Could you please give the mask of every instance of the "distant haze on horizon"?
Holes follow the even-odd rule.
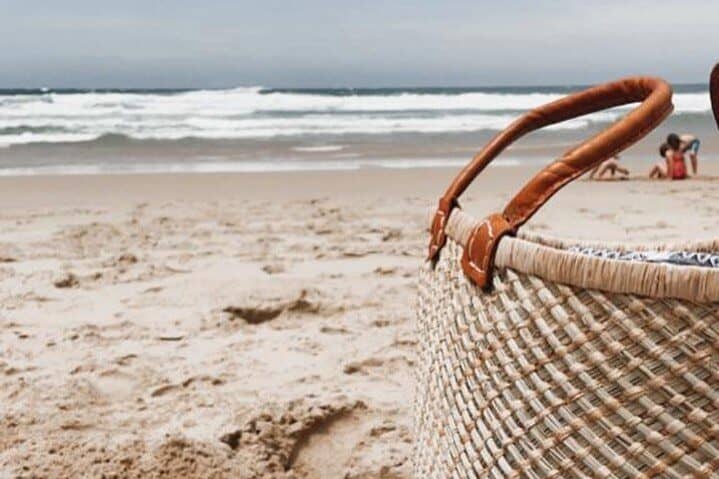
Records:
[[[179,0],[125,0],[121,2],[70,0],[64,2],[4,0],[0,22],[4,44],[0,52],[0,88],[169,88],[182,87],[213,88],[256,85],[271,87],[342,87],[547,85],[588,84],[631,74],[656,74],[676,83],[704,83],[714,62],[719,61],[719,2],[707,0],[667,1],[585,1],[558,0],[544,3],[527,0],[491,2],[473,0],[364,2],[322,0],[298,2],[275,0],[256,2],[222,0],[193,1]]]

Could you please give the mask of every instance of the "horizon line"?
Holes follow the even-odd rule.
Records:
[[[51,87],[47,86],[37,87],[10,87],[0,86],[0,92],[67,92],[104,91],[143,91],[148,92],[193,91],[202,90],[217,91],[237,89],[258,89],[262,91],[309,91],[338,90],[361,90],[365,91],[386,90],[410,90],[451,89],[457,90],[468,89],[481,89],[542,88],[585,88],[601,83],[539,84],[473,85],[418,85],[412,86],[406,85],[370,86],[315,86],[309,87],[287,86],[243,85],[209,87],[205,86],[184,86],[162,87],[153,86],[143,87],[104,86],[100,87],[85,87],[75,86]],[[704,86],[709,87],[708,82],[668,82],[673,86]]]

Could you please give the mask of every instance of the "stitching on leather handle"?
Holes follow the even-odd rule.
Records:
[[[514,234],[515,230],[507,218],[500,214],[493,214],[486,218],[473,229],[464,248],[461,263],[465,275],[478,286],[485,289],[491,288],[494,259],[499,242],[503,237],[509,234]],[[486,237],[479,236],[486,230]],[[477,241],[482,242],[477,245]]]

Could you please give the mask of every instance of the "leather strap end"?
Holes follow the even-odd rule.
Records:
[[[478,286],[486,290],[491,288],[495,254],[500,239],[506,235],[515,235],[516,229],[502,214],[492,214],[474,228],[465,246],[461,262],[462,269],[467,277]]]
[[[438,207],[432,222],[430,234],[430,240],[428,252],[428,259],[435,262],[441,249],[445,245],[447,237],[446,236],[445,228],[451,212],[457,205],[457,201],[448,200],[443,197],[439,201]]]

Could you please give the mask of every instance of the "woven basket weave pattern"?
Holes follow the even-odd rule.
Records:
[[[435,268],[424,267],[420,277],[418,311],[420,354],[416,408],[417,427],[415,465],[415,478],[518,478],[608,477],[628,478],[661,477],[715,477],[719,464],[719,308],[717,303],[700,304],[674,299],[658,299],[581,289],[550,282],[503,267],[495,271],[493,292],[486,294],[466,280],[460,266],[461,247],[450,238]]]

